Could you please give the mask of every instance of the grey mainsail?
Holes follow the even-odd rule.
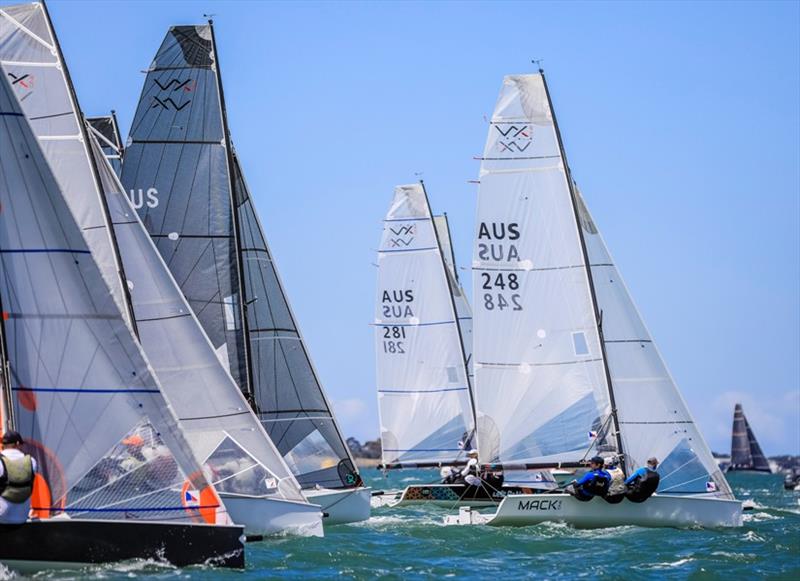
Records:
[[[87,117],[87,121],[89,125],[89,129],[96,137],[101,146],[104,155],[111,165],[117,175],[121,175],[122,161],[124,149],[115,113],[112,109],[111,114],[105,116]],[[139,204],[144,203],[140,199]]]
[[[132,199],[150,192],[137,211],[214,346],[303,488],[319,485],[333,489],[360,485],[360,480],[314,370],[282,288],[227,131],[219,71],[213,44],[213,31],[211,25],[171,27],[147,75],[126,151],[122,180]]]
[[[754,434],[745,415],[741,404],[736,404],[734,412],[733,421],[730,465],[728,471],[735,470],[772,472],[769,463],[756,439]]]
[[[82,233],[62,195],[61,189],[4,75],[0,83],[0,263],[0,293],[3,346],[8,348],[3,363],[3,383],[11,393],[9,414],[40,467],[34,487],[33,510],[40,519],[66,513],[70,516],[109,519],[218,520],[221,504],[190,451],[159,386],[112,297]]]

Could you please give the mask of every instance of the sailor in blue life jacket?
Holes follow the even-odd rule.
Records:
[[[566,488],[567,492],[573,495],[579,500],[590,500],[595,496],[605,496],[607,493],[612,480],[611,476],[604,468],[604,459],[598,455],[589,460],[589,466],[590,470],[583,475],[580,480],[574,481]]]
[[[24,442],[20,434],[14,431],[7,431],[2,438],[2,452],[0,452],[0,524],[20,524],[26,521],[30,512],[34,478],[37,468],[36,460],[29,455],[22,452],[21,448]]]
[[[626,498],[634,502],[642,502],[651,496],[656,490],[660,481],[660,476],[657,471],[658,461],[656,457],[651,457],[647,462],[646,466],[640,467],[624,481],[627,487]]]

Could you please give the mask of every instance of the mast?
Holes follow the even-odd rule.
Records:
[[[231,145],[231,138],[228,123],[221,77],[221,72],[213,24],[213,20],[209,18],[208,22],[211,34],[211,40],[214,59],[215,75],[218,91],[228,172],[230,203],[233,227],[233,237],[236,257],[237,277],[237,282],[239,286],[239,307],[242,323],[243,343],[242,347],[245,360],[245,394],[251,407],[255,413],[259,413],[253,388],[253,374],[249,340],[250,336],[245,299],[244,267],[240,242],[240,225],[236,201],[235,186],[234,164]]]
[[[438,232],[435,225],[434,216],[431,209],[430,203],[423,180],[419,180],[421,185],[428,210],[437,245],[438,252],[447,282],[449,293],[449,297],[455,324],[458,334],[460,351],[462,356],[462,362],[469,395],[471,409],[473,417],[473,429],[470,437],[474,436],[477,431],[477,418],[476,407],[469,379],[469,373],[466,354],[460,326],[458,322],[458,317],[453,293],[447,273],[448,268],[445,261]],[[455,272],[455,262],[453,258],[454,270]],[[451,244],[451,253],[452,251],[452,242]]]
[[[627,474],[627,466],[619,424],[612,381],[606,352],[602,326],[602,314],[598,305],[591,266],[580,220],[577,198],[559,127],[543,69],[539,67],[539,72],[542,78],[543,84],[552,116],[560,153],[564,166],[573,210],[585,266],[598,335],[611,408],[611,412],[621,466],[623,473]]]
[[[453,275],[456,282],[460,282],[458,276],[456,266],[456,262],[452,237],[450,232],[449,223],[446,212],[443,212],[442,215],[443,216],[447,232],[450,251],[451,257],[451,262],[453,266]]]
[[[89,147],[89,139],[84,116],[78,105],[77,97],[71,77],[62,52],[58,38],[55,33],[45,1],[41,0],[41,5],[49,31],[53,39],[57,57],[67,85],[68,93],[76,118],[85,152],[89,159],[93,178],[114,253],[114,258],[121,281],[121,285],[127,312],[127,319],[138,340],[138,331],[133,311],[131,296],[121,259],[118,243],[112,220],[99,175],[99,170],[94,156]]]
[[[0,369],[0,433],[3,433],[14,428],[13,407],[9,368],[9,364],[7,356],[7,349],[5,327],[6,314],[2,304],[2,297],[0,297],[0,325],[0,365],[2,365],[2,369]]]

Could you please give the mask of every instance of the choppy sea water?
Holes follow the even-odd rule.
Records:
[[[622,527],[598,530],[579,530],[557,523],[524,528],[448,527],[441,525],[444,509],[378,509],[367,523],[329,527],[324,538],[278,538],[247,545],[247,569],[243,571],[216,570],[202,567],[179,569],[148,562],[134,562],[74,571],[60,571],[37,574],[35,579],[66,579],[85,578],[108,579],[233,579],[240,580],[278,578],[309,579],[366,579],[378,576],[394,579],[419,579],[435,577],[476,578],[534,577],[548,579],[575,577],[710,579],[771,578],[800,579],[800,492],[784,491],[780,475],[734,474],[729,479],[739,499],[754,499],[757,508],[744,514],[744,528],[724,530],[687,530]],[[437,474],[429,471],[403,471],[384,478],[374,469],[364,469],[364,478],[378,491],[399,488],[413,482],[432,482]],[[22,578],[0,567],[0,578]]]

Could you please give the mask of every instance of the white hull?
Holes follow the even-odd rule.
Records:
[[[697,526],[709,528],[742,526],[742,502],[733,500],[724,500],[711,497],[654,495],[643,503],[633,503],[626,499],[617,504],[610,504],[599,497],[587,502],[579,501],[567,494],[539,494],[535,495],[516,495],[505,499],[494,514],[482,514],[463,508],[458,516],[445,517],[445,524],[485,524],[493,526],[526,526],[549,522],[563,522],[579,528],[597,528],[630,525],[648,527],[675,527],[680,528]]]
[[[323,517],[323,524],[330,525],[358,522],[369,519],[371,508],[371,489],[366,487],[361,487],[353,489],[336,490],[323,488],[302,491],[310,502],[320,506],[323,513],[327,515]]]
[[[402,490],[388,491],[376,496],[372,497],[372,508],[391,508],[399,506],[416,506],[420,505],[442,507],[451,509],[457,506],[484,507],[496,507],[508,495],[516,494],[519,492],[503,488],[498,491],[483,490],[480,499],[473,496],[464,496],[466,485],[460,484],[431,484],[427,485],[411,485]]]
[[[223,493],[219,493],[230,517],[234,523],[245,526],[245,535],[258,536],[282,534],[291,534],[301,536],[324,536],[322,522],[322,511],[319,505],[267,497],[249,497]]]

